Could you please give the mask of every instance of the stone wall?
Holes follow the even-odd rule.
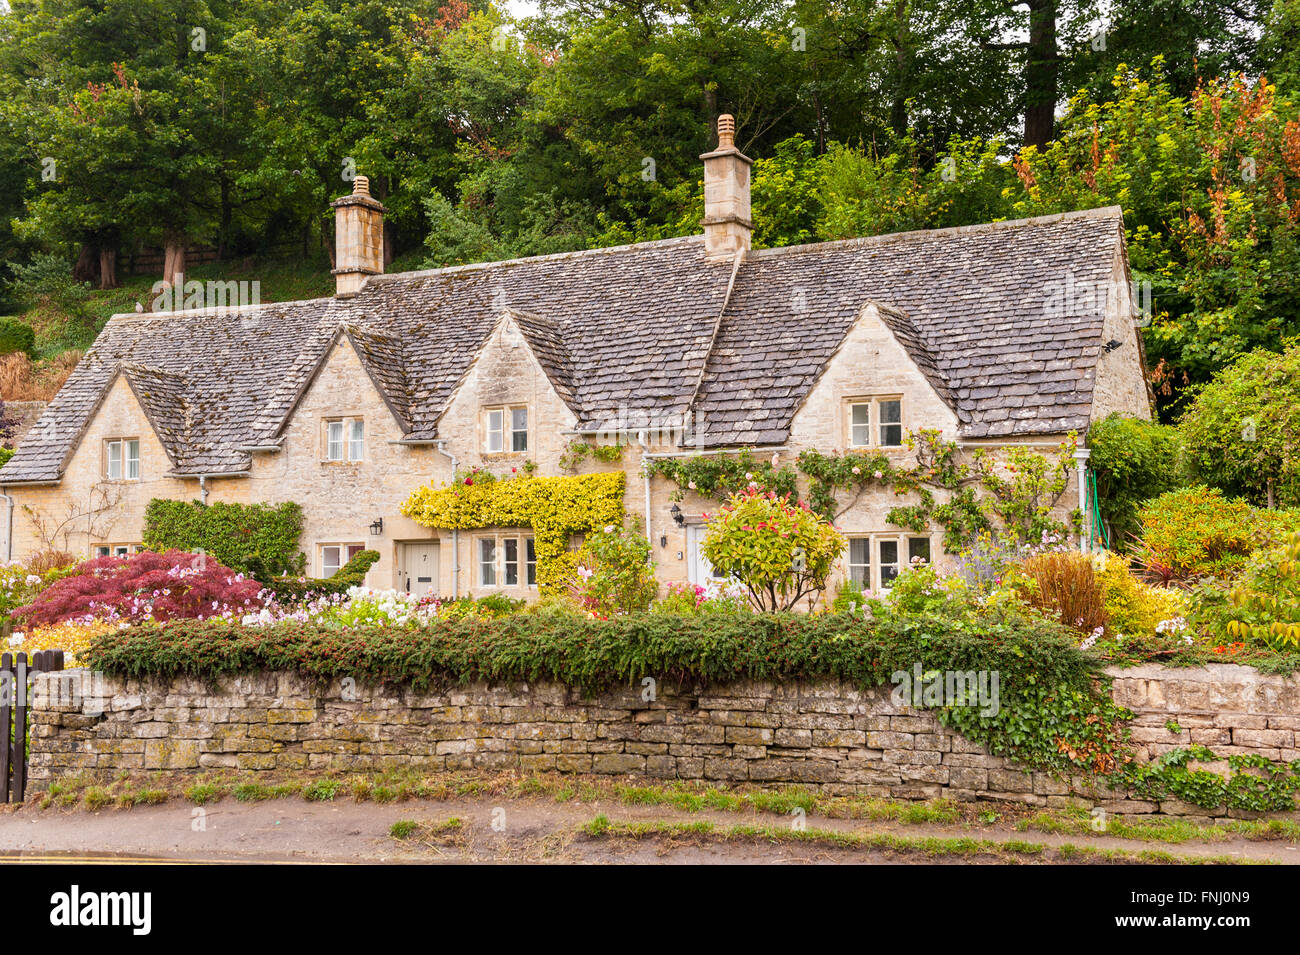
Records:
[[[214,685],[188,677],[168,681],[107,678],[95,688],[84,670],[39,677],[29,775],[37,789],[66,774],[87,773],[107,779],[122,771],[354,772],[399,765],[446,771],[564,772],[706,781],[814,785],[831,792],[914,799],[1004,800],[1046,807],[1100,804],[1124,812],[1203,812],[1192,807],[1126,800],[1122,794],[1072,794],[1068,783],[1041,772],[1027,772],[940,725],[932,713],[894,705],[890,686],[863,691],[835,680],[781,685],[748,682],[702,688],[658,685],[655,701],[643,700],[641,686],[587,696],[559,684],[472,685],[422,693],[403,687],[339,684],[316,688],[296,674],[274,673],[225,678]],[[1294,677],[1263,676],[1247,668],[1218,666],[1196,671],[1146,667],[1124,672],[1115,682],[1117,698],[1138,711],[1139,758],[1194,741],[1212,742],[1217,753],[1260,752],[1274,759],[1293,759],[1299,681]],[[68,701],[67,680],[84,681],[80,706]],[[1175,733],[1164,725],[1173,718],[1183,726]]]

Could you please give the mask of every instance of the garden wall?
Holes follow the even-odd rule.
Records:
[[[1045,773],[1024,771],[940,725],[933,714],[894,705],[890,686],[863,692],[834,680],[784,685],[741,683],[697,689],[659,684],[655,701],[642,700],[642,687],[607,691],[590,698],[557,684],[470,685],[428,693],[344,682],[317,689],[295,673],[269,673],[222,678],[216,686],[198,679],[143,680],[107,677],[95,688],[86,670],[39,676],[33,719],[30,777],[35,790],[66,774],[87,773],[107,779],[122,770],[192,773],[233,770],[293,773],[367,771],[395,763],[437,770],[509,770],[646,776],[662,779],[817,785],[831,792],[856,792],[883,797],[1009,800],[1039,806],[1106,805],[1117,811],[1216,814],[1171,800],[1159,804],[1104,792],[1072,796],[1068,784]],[[1295,759],[1300,695],[1298,678],[1262,675],[1246,667],[1218,665],[1197,670],[1146,666],[1116,673],[1115,696],[1137,713],[1134,734],[1141,758],[1202,741],[1222,754],[1257,752],[1277,761]],[[82,680],[82,702],[69,702],[68,679]]]

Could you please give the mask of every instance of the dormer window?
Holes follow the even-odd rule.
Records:
[[[140,476],[140,452],[138,439],[121,438],[106,441],[104,448],[104,475],[109,480],[138,480]]]
[[[901,397],[888,397],[856,400],[849,403],[849,425],[848,446],[854,448],[894,448],[903,446],[903,428],[901,410]]]
[[[364,460],[364,424],[361,418],[328,419],[325,423],[325,460],[331,462],[358,462]]]
[[[484,409],[484,453],[524,452],[528,451],[528,407],[523,405]]]

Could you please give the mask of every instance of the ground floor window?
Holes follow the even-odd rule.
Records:
[[[907,567],[931,561],[931,540],[929,536],[881,533],[856,536],[850,535],[846,562],[846,577],[863,590],[887,590]]]
[[[95,557],[102,557],[115,556],[119,557],[143,551],[143,545],[138,543],[121,543],[119,544],[100,544],[94,546],[93,551]]]
[[[353,544],[326,544],[321,546],[320,551],[321,575],[324,579],[331,577],[354,556],[364,550],[364,545],[357,543]]]
[[[537,583],[537,568],[535,539],[529,536],[510,534],[502,534],[496,536],[479,538],[477,542],[477,584],[481,587],[513,587],[522,586],[535,587]]]

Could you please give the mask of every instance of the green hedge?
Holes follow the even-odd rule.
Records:
[[[5,355],[21,352],[33,357],[35,351],[35,332],[31,326],[17,319],[10,317],[0,317],[0,355]]]
[[[1053,622],[989,613],[973,625],[939,614],[868,621],[849,615],[712,615],[702,618],[641,614],[601,621],[572,614],[519,614],[496,619],[441,620],[423,629],[337,629],[287,622],[261,629],[214,621],[138,626],[93,638],[83,660],[91,668],[129,676],[216,675],[269,670],[295,670],[325,682],[345,677],[409,684],[418,689],[477,680],[502,681],[552,680],[591,690],[654,678],[664,684],[717,683],[741,679],[784,681],[838,678],[865,689],[889,683],[894,671],[912,672],[918,662],[924,670],[997,671],[1000,675],[1000,711],[983,717],[977,707],[936,707],[940,719],[968,737],[1027,764],[1060,771],[1102,768],[1122,742],[1122,712],[1100,688],[1096,661],[1078,649],[1077,638]]]
[[[372,565],[380,559],[380,554],[373,550],[364,550],[355,555],[330,578],[276,577],[266,586],[281,602],[297,602],[312,596],[344,593],[350,588],[363,585],[366,574]]]
[[[209,505],[196,501],[152,499],[146,510],[143,540],[146,547],[160,551],[175,549],[189,551],[202,550],[224,565],[266,583],[277,575],[302,573],[306,558],[299,549],[303,520],[301,507],[292,501],[277,505],[261,504],[216,503]]]

